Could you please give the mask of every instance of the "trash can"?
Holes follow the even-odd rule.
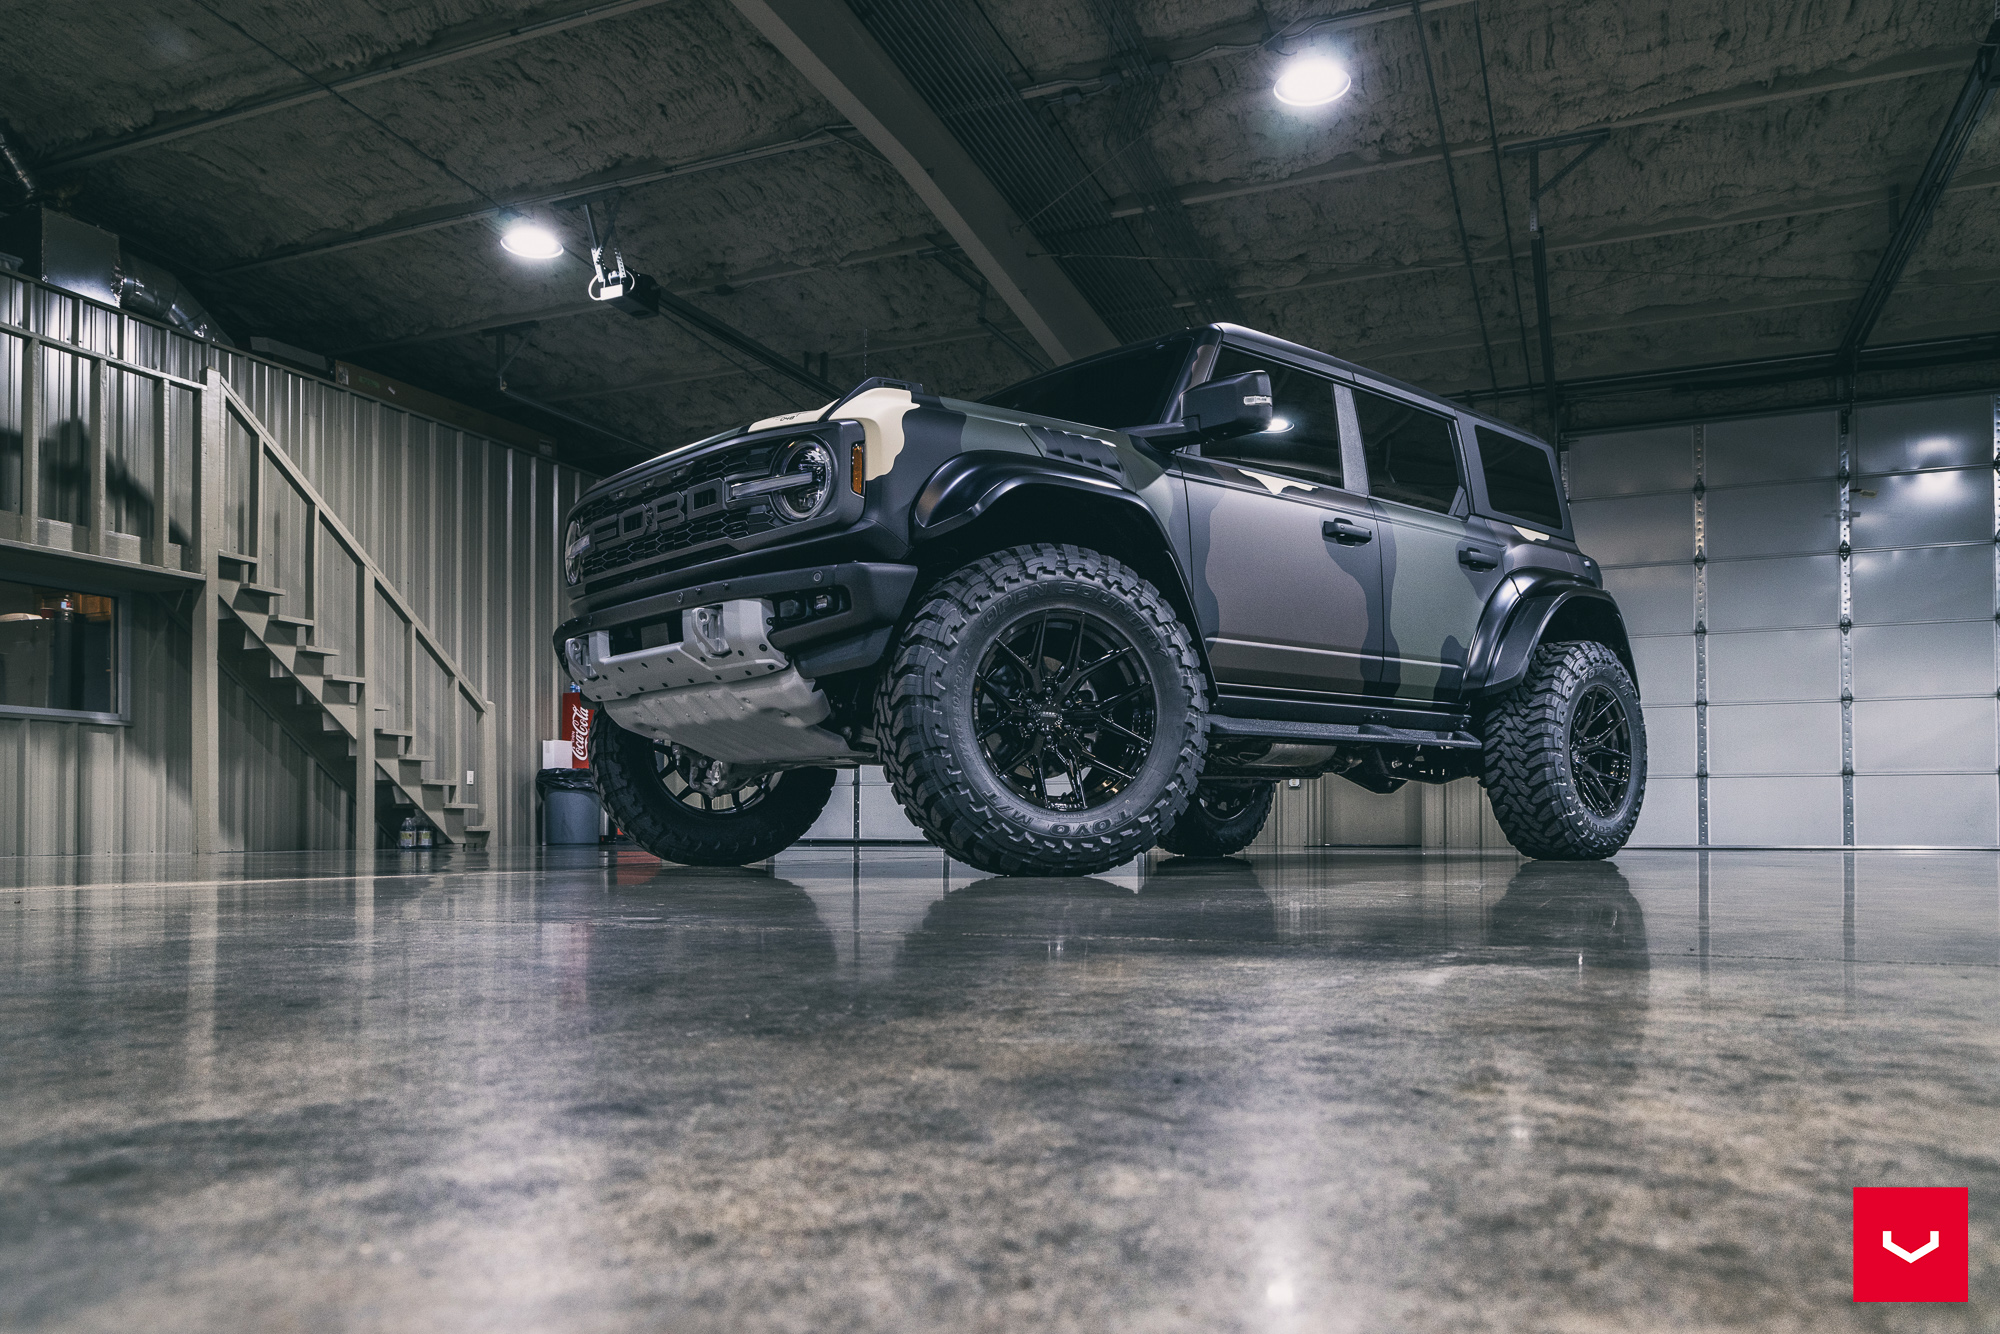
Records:
[[[590,770],[573,768],[544,768],[537,773],[536,784],[544,809],[543,842],[550,845],[598,844],[601,822],[599,799]]]

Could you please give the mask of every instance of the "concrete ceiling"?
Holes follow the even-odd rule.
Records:
[[[972,397],[1019,378],[1040,356],[1018,318],[934,253],[956,247],[910,183],[726,0],[511,5],[495,0],[270,0],[210,8],[197,0],[103,0],[82,25],[67,4],[17,6],[0,60],[0,114],[57,201],[178,269],[234,335],[268,334],[492,407],[493,345],[477,331],[532,318],[542,322],[508,374],[514,387],[661,447],[810,400],[810,393],[666,319],[639,321],[587,303],[576,259],[529,265],[498,249],[494,208],[721,157],[741,158],[620,190],[618,232],[630,262],[786,356],[828,354],[833,381],[890,373]],[[1197,0],[940,0],[1021,90],[1041,128],[1089,173],[1071,185],[1113,215],[1146,220],[1135,123],[1189,228],[1131,224],[1135,253],[1064,261],[1141,266],[1185,299],[1175,272],[1214,273],[1248,323],[1452,394],[1530,381],[1536,333],[1527,263],[1507,255],[1525,256],[1525,161],[1492,156],[1476,19],[1501,143],[1609,125],[1609,141],[1544,203],[1559,371],[1579,376],[1832,348],[1839,340],[1992,16],[1988,0],[1718,0],[1580,5],[1432,0],[1420,24],[1406,13],[1324,29],[1293,45],[1339,54],[1356,77],[1348,97],[1318,112],[1282,108],[1269,93],[1281,57],[1253,46],[1268,31],[1337,6]],[[2000,272],[2000,124],[1981,126],[1874,337],[1894,342],[1991,330]],[[293,104],[87,160],[64,160],[287,93]],[[1112,35],[1121,21],[1137,31],[1157,76],[1105,85],[1100,76],[1131,61]],[[630,452],[563,427],[578,458],[614,462]],[[485,48],[392,77],[364,77],[475,40]],[[619,12],[490,44],[514,28],[609,8]],[[580,216],[527,208],[583,250]],[[313,253],[378,228],[400,234]],[[894,5],[853,5],[878,26]],[[1167,234],[1201,254],[1162,255]],[[1440,110],[1455,179],[1438,154]]]

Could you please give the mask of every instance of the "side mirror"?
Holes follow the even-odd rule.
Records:
[[[1187,391],[1181,398],[1181,420],[1132,430],[1126,433],[1172,449],[1185,448],[1205,441],[1225,439],[1268,430],[1273,414],[1270,379],[1266,371],[1253,371],[1206,383]]]

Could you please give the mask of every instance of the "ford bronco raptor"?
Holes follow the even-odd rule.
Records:
[[[1097,873],[1156,846],[1178,854],[1218,857],[1246,847],[1269,816],[1276,781],[1335,773],[1375,792],[1477,776],[1513,845],[1533,858],[1602,859],[1629,838],[1645,791],[1645,738],[1627,633],[1595,563],[1577,549],[1551,448],[1511,426],[1330,356],[1234,325],[1209,325],[1073,362],[976,402],[934,397],[917,384],[870,378],[827,407],[771,418],[672,451],[591,487],[570,512],[563,554],[573,614],[554,637],[566,673],[595,706],[590,765],[612,816],[639,843],[668,861],[718,866],[765,859],[802,837],[826,805],[837,768],[880,763],[910,818],[952,856],[992,874]]]

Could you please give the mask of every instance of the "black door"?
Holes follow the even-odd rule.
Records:
[[[1380,677],[1380,521],[1366,498],[1344,489],[1356,447],[1343,441],[1331,378],[1235,348],[1223,347],[1211,375],[1219,378],[1259,369],[1271,373],[1274,421],[1267,432],[1202,446],[1179,457],[1178,468],[1187,481],[1193,579],[1211,659],[1221,686],[1276,697],[1364,693]]]

